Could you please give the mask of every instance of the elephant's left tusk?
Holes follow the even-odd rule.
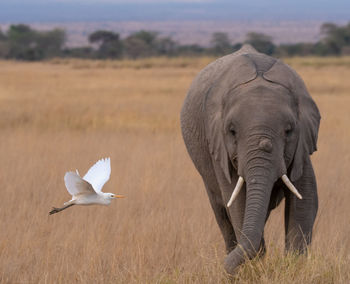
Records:
[[[235,189],[234,189],[230,199],[228,203],[227,202],[227,207],[230,207],[235,199],[239,193],[241,189],[244,182],[244,181],[243,177],[240,176],[235,187]]]
[[[292,183],[287,176],[287,175],[283,174],[281,178],[282,180],[290,191],[296,195],[299,199],[302,199],[302,197],[298,191]]]

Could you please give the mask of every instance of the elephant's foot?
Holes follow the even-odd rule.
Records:
[[[285,247],[286,252],[292,252],[296,254],[306,254],[307,256],[308,250],[308,246],[311,242],[311,237],[307,238],[302,232],[296,230],[291,232],[294,234],[289,233],[287,236],[286,240]]]
[[[296,255],[308,255],[309,247],[305,244],[301,242],[298,244],[293,244],[293,246],[287,246],[286,244],[285,253],[285,254],[292,253]]]

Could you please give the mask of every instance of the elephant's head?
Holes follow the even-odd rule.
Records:
[[[302,79],[290,68],[281,62],[270,57],[259,54],[238,56],[230,68],[224,71],[221,78],[217,80],[207,93],[205,106],[208,113],[207,128],[209,147],[214,160],[219,164],[228,182],[232,183],[233,170],[240,177],[230,203],[245,180],[246,184],[246,201],[242,232],[242,236],[239,240],[239,245],[230,254],[227,261],[228,270],[237,266],[244,260],[243,251],[250,257],[254,256],[259,249],[268,208],[271,193],[274,183],[281,177],[296,194],[295,189],[291,182],[298,180],[302,175],[303,171],[304,159],[315,151],[320,118],[317,107],[308,93]]]

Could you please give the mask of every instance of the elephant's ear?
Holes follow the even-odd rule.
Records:
[[[229,168],[229,164],[230,162],[226,146],[224,142],[224,128],[222,118],[222,113],[223,112],[219,111],[211,114],[207,124],[208,128],[209,136],[208,142],[211,155],[213,159],[219,163],[228,182],[231,183],[231,176]]]
[[[287,88],[296,99],[298,107],[298,118],[299,136],[291,168],[290,177],[292,181],[298,180],[302,175],[305,158],[317,150],[317,140],[320,121],[320,114],[318,109],[310,94],[309,94],[303,81],[297,73],[287,65],[278,60],[271,69],[264,74],[265,79],[281,85]]]
[[[231,176],[229,168],[230,161],[225,142],[225,134],[223,116],[223,106],[226,96],[230,96],[233,90],[240,85],[255,79],[257,76],[256,68],[251,59],[244,54],[227,59],[225,66],[220,66],[212,72],[212,82],[206,93],[204,105],[206,114],[206,129],[209,148],[212,158],[219,163],[228,182],[231,183]]]

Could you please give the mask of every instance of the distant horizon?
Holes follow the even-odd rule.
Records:
[[[289,44],[303,42],[315,43],[321,39],[320,27],[325,21],[312,21],[308,20],[296,21],[255,21],[162,21],[144,22],[140,21],[106,22],[63,22],[41,23],[25,23],[36,30],[50,30],[56,28],[60,28],[66,30],[67,34],[67,46],[74,47],[89,46],[88,35],[97,30],[108,30],[119,34],[122,39],[133,33],[141,30],[145,30],[157,32],[161,36],[171,37],[172,39],[181,44],[197,44],[203,46],[209,46],[213,33],[218,32],[222,32],[226,33],[233,44],[244,42],[247,33],[252,32],[258,32],[271,36],[275,44]],[[4,24],[0,24],[0,29],[6,31],[12,23]],[[336,21],[336,25],[344,25],[348,21]]]
[[[156,31],[165,36],[169,36],[182,43],[208,45],[212,33],[217,31],[226,32],[234,42],[242,41],[247,32],[256,31],[271,35],[276,43],[314,42],[320,39],[319,28],[323,22],[333,22],[340,25],[350,21],[350,1],[344,0],[336,0],[331,3],[326,0],[310,0],[305,3],[301,0],[286,0],[282,3],[277,0],[251,0],[246,2],[231,0],[176,0],[169,1],[149,0],[120,0],[0,0],[0,26],[4,30],[11,24],[21,23],[30,25],[41,30],[58,27],[66,29],[68,36],[68,46],[80,46],[88,44],[87,35],[95,30],[102,29],[112,30],[124,36],[141,29]]]

